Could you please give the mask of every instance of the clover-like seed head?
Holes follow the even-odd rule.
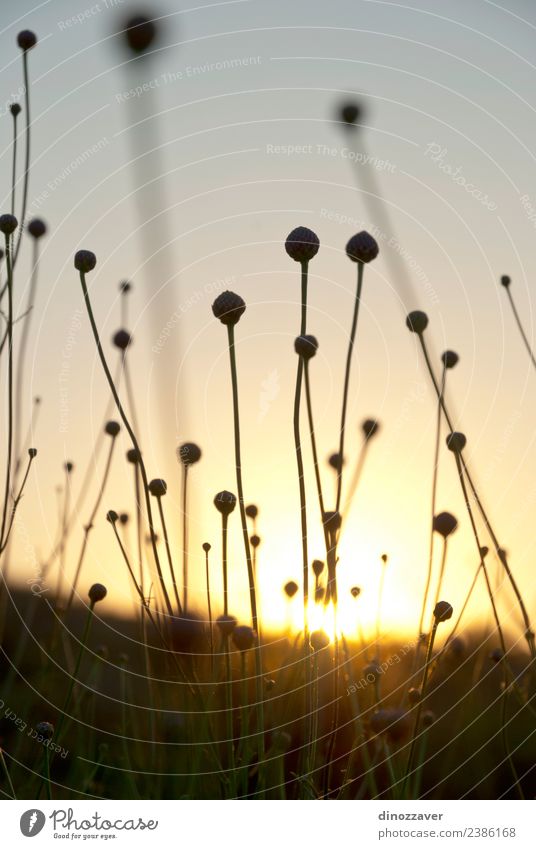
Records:
[[[452,432],[447,436],[446,443],[449,450],[456,454],[460,454],[462,452],[466,445],[467,440],[464,434],[460,432]]]
[[[320,630],[316,630],[310,633],[310,644],[314,651],[320,651],[328,646],[329,646],[330,640],[328,636],[324,631]]]
[[[346,253],[350,260],[354,262],[368,263],[372,261],[378,256],[379,250],[378,244],[372,235],[365,231],[361,231],[349,239],[346,246]]]
[[[216,624],[223,636],[229,637],[237,626],[237,619],[233,615],[227,614],[228,615],[222,614],[216,619]]]
[[[36,724],[36,730],[39,736],[47,740],[52,739],[54,732],[54,726],[51,722],[43,721]]]
[[[314,357],[319,347],[317,339],[313,335],[306,334],[296,337],[294,343],[294,347],[297,354],[305,360],[309,360]]]
[[[148,487],[149,491],[153,496],[158,498],[162,497],[166,494],[167,490],[167,483],[162,479],[154,479],[150,481]]]
[[[37,455],[37,449],[32,447],[28,449],[28,454],[31,459],[34,459]]]
[[[285,249],[288,255],[294,260],[301,263],[308,262],[317,254],[320,244],[318,237],[310,228],[300,226],[291,231],[285,242]]]
[[[284,587],[285,593],[290,600],[295,596],[299,589],[298,585],[295,581],[291,580],[286,583]]]
[[[129,514],[125,512],[123,512],[119,514],[119,521],[121,525],[125,526],[128,524],[129,520]]]
[[[214,316],[226,325],[236,325],[247,308],[245,302],[241,296],[228,290],[221,293],[215,300],[212,305],[212,309]]]
[[[41,238],[47,233],[47,228],[45,223],[42,219],[38,218],[33,218],[29,223],[27,228],[29,233],[36,240]]]
[[[318,579],[322,573],[324,569],[324,562],[318,559],[314,559],[312,563],[312,569],[314,574]]]
[[[452,617],[453,613],[453,607],[448,602],[444,601],[439,601],[436,605],[433,612],[434,618],[436,621],[436,623],[448,621]]]
[[[190,466],[195,464],[201,459],[202,453],[200,448],[196,443],[190,442],[182,443],[177,450],[177,457],[184,466]]]
[[[328,463],[333,470],[339,473],[342,468],[344,464],[344,460],[338,452],[335,452],[328,457]]]
[[[157,36],[158,31],[155,21],[141,14],[132,17],[127,20],[124,30],[125,39],[129,48],[136,54],[143,54],[151,45]]]
[[[118,516],[117,512],[114,510],[109,510],[106,515],[106,518],[108,522],[113,525],[117,522],[119,517]]]
[[[80,250],[76,252],[74,259],[74,265],[77,270],[83,273],[91,272],[95,268],[97,260],[96,255],[92,252],[88,250]]]
[[[202,548],[205,553],[207,553],[211,550],[211,546],[210,543],[206,542],[205,541],[202,545]]]
[[[13,102],[15,103],[10,104],[10,111],[13,117],[15,118],[19,115],[22,110],[20,104],[17,102]]]
[[[355,125],[358,120],[362,117],[362,109],[360,105],[354,101],[349,101],[342,104],[339,111],[340,120],[349,125]]]
[[[253,519],[253,520],[257,518],[258,514],[258,509],[257,505],[253,504],[250,504],[245,507],[245,512],[247,517]]]
[[[433,529],[445,539],[453,533],[457,529],[458,525],[457,519],[452,514],[447,511],[443,511],[435,516],[433,520]]]
[[[258,548],[261,542],[261,539],[259,535],[255,534],[254,534],[250,537],[250,541],[251,545],[254,549]]]
[[[35,46],[37,42],[37,37],[33,31],[27,30],[23,30],[18,33],[17,38],[17,43],[20,48],[25,51],[29,50]]]
[[[428,318],[427,314],[420,310],[416,310],[409,313],[406,319],[406,325],[410,331],[420,335],[424,332],[428,325]]]
[[[323,515],[323,523],[326,529],[330,534],[334,534],[340,529],[342,520],[341,515],[338,511],[325,511]]]
[[[369,418],[364,420],[361,427],[366,440],[370,440],[378,433],[380,428],[380,424],[377,420]]]
[[[511,280],[510,276],[506,275],[502,275],[500,279],[500,282],[503,287],[507,288],[511,285]]]
[[[357,586],[353,586],[350,591],[353,598],[357,599],[361,593],[361,589]]]
[[[105,426],[105,433],[111,437],[115,437],[119,434],[120,430],[120,425],[117,421],[113,420],[109,420]]]
[[[124,352],[132,343],[132,337],[130,333],[124,329],[119,329],[121,330],[116,331],[112,338],[112,341],[115,347]]]
[[[132,448],[127,451],[126,456],[128,462],[134,465],[138,464],[140,461],[140,456],[138,451],[136,448]]]
[[[101,601],[106,597],[107,593],[107,589],[104,585],[99,583],[94,583],[90,588],[88,594],[90,600],[93,605]]]
[[[252,648],[255,642],[255,633],[251,627],[246,625],[238,625],[233,629],[232,636],[232,641],[237,649],[242,652],[245,652]]]
[[[459,361],[459,357],[457,353],[451,350],[446,350],[441,356],[441,360],[443,364],[446,369],[451,369],[455,367]]]
[[[222,515],[227,516],[233,512],[236,506],[237,500],[235,494],[225,490],[217,493],[214,499],[214,504],[216,508]]]
[[[11,235],[18,227],[18,222],[16,217],[11,214],[8,213],[0,215],[0,232],[7,236]]]

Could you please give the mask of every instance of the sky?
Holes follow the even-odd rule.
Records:
[[[8,565],[14,581],[34,581],[53,596],[56,578],[38,574],[56,535],[63,462],[73,460],[72,499],[77,500],[87,466],[95,469],[66,558],[69,581],[104,467],[105,453],[94,454],[108,399],[72,259],[79,247],[94,250],[99,261],[89,280],[91,298],[108,357],[116,362],[110,336],[122,325],[119,281],[132,281],[128,321],[134,340],[129,356],[140,437],[150,476],[169,482],[165,505],[173,547],[180,561],[180,471],[174,451],[183,440],[198,441],[204,455],[191,474],[190,525],[192,596],[202,606],[204,596],[203,540],[211,541],[214,594],[220,585],[220,525],[211,499],[221,488],[236,491],[229,368],[225,329],[212,317],[211,302],[224,288],[239,292],[248,305],[237,332],[246,501],[259,504],[259,585],[265,626],[300,620],[298,602],[289,608],[280,589],[287,579],[301,579],[299,501],[291,419],[297,359],[292,345],[299,328],[299,268],[284,252],[284,237],[298,224],[316,231],[321,247],[309,270],[309,328],[321,345],[311,368],[314,411],[325,490],[332,498],[334,478],[324,459],[337,448],[343,374],[355,287],[355,268],[343,251],[349,237],[362,228],[377,234],[381,256],[366,268],[348,411],[346,469],[349,474],[360,450],[360,422],[369,415],[381,421],[340,546],[341,616],[353,627],[358,619],[348,587],[362,586],[361,615],[366,628],[373,622],[383,552],[389,555],[384,595],[384,629],[414,633],[427,566],[436,404],[415,337],[404,326],[408,309],[426,310],[435,366],[446,346],[461,356],[446,388],[458,428],[468,435],[467,459],[529,605],[536,616],[533,521],[536,499],[533,470],[536,376],[517,332],[499,277],[506,272],[530,340],[533,334],[534,231],[536,226],[534,7],[530,2],[414,3],[333,0],[330,4],[252,0],[149,4],[160,32],[152,55],[132,61],[118,35],[125,18],[142,8],[127,1],[5,3],[0,37],[2,64],[0,99],[0,164],[2,208],[10,207],[12,128],[9,103],[23,96],[18,30],[31,27],[40,39],[30,56],[32,133],[29,212],[47,220],[23,391],[26,426],[34,395],[43,399],[33,441],[40,451],[21,507]],[[130,445],[123,432],[90,543],[80,586],[81,596],[95,579],[108,583],[107,609],[123,612],[132,592],[104,512],[134,509],[132,470],[123,458]],[[452,455],[441,447],[437,509],[454,512],[461,524],[450,545],[443,595],[459,610],[478,562]],[[231,607],[241,619],[248,616],[246,571],[237,511],[231,519]],[[306,454],[311,533],[309,558],[324,557],[308,444]],[[352,136],[339,120],[338,106],[355,97],[363,108],[360,130]],[[21,311],[28,291],[31,252],[27,243],[17,269],[16,299]],[[502,615],[519,636],[519,616],[508,587],[500,592]],[[480,591],[467,619],[488,620],[490,607]],[[20,208],[23,135],[21,131],[16,202]]]

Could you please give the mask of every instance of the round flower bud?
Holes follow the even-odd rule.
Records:
[[[28,449],[28,454],[31,459],[34,459],[37,455],[37,449],[36,449],[32,447]]]
[[[318,579],[322,573],[324,569],[324,562],[318,559],[314,559],[312,563],[312,569],[314,574]]]
[[[380,428],[380,424],[377,420],[373,419],[365,419],[362,424],[362,430],[364,434],[366,440],[369,440],[377,434]]]
[[[8,214],[2,214],[0,217],[0,231],[6,235],[10,235],[17,229],[18,223],[17,219],[14,215]]]
[[[232,632],[232,640],[236,648],[241,652],[245,652],[252,648],[255,642],[255,633],[251,627],[244,625],[241,626],[237,625]]]
[[[285,250],[290,257],[297,262],[303,263],[311,260],[318,252],[320,243],[318,237],[313,231],[306,227],[300,226],[291,231],[285,242]]]
[[[178,458],[184,466],[189,466],[195,464],[201,459],[202,453],[198,445],[192,442],[186,442],[179,446],[177,453]]]
[[[305,334],[297,337],[294,342],[294,347],[297,354],[305,360],[309,360],[314,357],[319,347],[317,339],[312,335]]]
[[[340,453],[336,452],[329,456],[328,460],[328,464],[337,472],[339,472],[344,464],[344,459],[341,459]]]
[[[325,511],[323,515],[323,523],[329,533],[334,534],[340,529],[341,525],[341,514],[337,511]]]
[[[166,494],[167,490],[167,485],[164,479],[154,479],[150,481],[148,487],[149,491],[153,496],[158,498],[162,497]]]
[[[132,342],[132,337],[125,329],[120,329],[113,335],[112,340],[115,347],[122,351],[126,350]]]
[[[481,546],[479,552],[480,550],[480,555],[482,559],[486,559],[485,558],[489,552],[489,548],[486,546]]]
[[[234,511],[237,501],[236,497],[233,493],[224,490],[216,494],[214,500],[214,504],[216,508],[222,515],[227,516]]]
[[[253,519],[253,520],[257,518],[258,514],[258,507],[254,504],[250,504],[246,506],[245,511],[247,517]]]
[[[20,113],[22,111],[21,108],[20,104],[17,102],[13,102],[15,103],[10,104],[10,111],[12,115],[12,116],[16,118]]]
[[[436,605],[433,612],[434,617],[437,623],[444,622],[448,620],[452,617],[453,613],[453,608],[448,602],[444,601],[439,601]]]
[[[94,253],[88,250],[80,250],[75,254],[74,263],[75,268],[80,271],[86,273],[92,271],[95,267],[97,261],[96,256]]]
[[[128,524],[129,520],[129,514],[125,512],[123,512],[119,514],[119,520],[120,524],[124,526]]]
[[[132,284],[128,280],[124,280],[119,283],[119,289],[122,295],[126,295],[130,292],[132,288]]]
[[[459,357],[457,353],[451,350],[446,350],[441,356],[442,363],[446,369],[451,369],[455,367],[459,360]]]
[[[17,36],[17,44],[22,50],[26,51],[34,47],[37,42],[37,37],[32,31],[28,30],[24,30],[19,32]]]
[[[510,287],[511,282],[511,278],[507,275],[502,275],[500,279],[501,285],[506,288]]]
[[[112,524],[115,524],[118,520],[118,515],[116,511],[114,510],[109,510],[106,515],[106,520]]]
[[[361,117],[362,111],[361,107],[355,102],[346,102],[340,108],[340,120],[349,125],[354,125],[358,120]]]
[[[214,316],[220,320],[224,325],[236,325],[245,311],[246,307],[245,301],[236,293],[229,291],[224,291],[213,301],[212,309]]]
[[[70,461],[68,461],[64,464],[64,468],[67,474],[71,474],[74,468],[74,464]]]
[[[447,436],[446,443],[449,450],[457,454],[462,452],[466,445],[466,438],[464,434],[460,432],[452,432]]]
[[[250,538],[250,542],[252,546],[254,549],[258,548],[261,542],[261,539],[259,535],[255,534],[253,534]]]
[[[104,585],[99,583],[95,583],[90,587],[88,594],[89,598],[93,605],[102,600],[106,597],[107,593],[107,589]]]
[[[206,542],[205,541],[202,545],[202,548],[205,553],[207,553],[211,550],[211,546],[210,543]]]
[[[350,238],[346,246],[346,252],[348,257],[354,262],[368,263],[376,258],[379,252],[379,248],[378,244],[372,235],[365,231],[361,231]]]
[[[38,723],[35,729],[38,735],[46,740],[52,739],[54,732],[54,725],[49,722],[44,721]]]
[[[406,319],[406,325],[410,331],[420,335],[424,332],[428,324],[428,316],[423,311],[416,310],[409,313]]]
[[[40,239],[42,237],[46,234],[47,228],[45,223],[42,219],[38,218],[33,218],[29,223],[27,229],[31,236],[36,239]]]
[[[353,598],[357,599],[361,593],[361,589],[357,586],[353,586],[350,591]]]
[[[297,592],[299,588],[296,582],[291,580],[286,583],[284,587],[285,593],[289,599],[293,598]]]
[[[138,464],[140,460],[140,456],[138,450],[134,448],[130,448],[126,453],[127,461],[132,464]]]
[[[330,641],[329,637],[323,630],[317,630],[310,633],[310,644],[314,651],[319,651],[325,648],[329,645]]]
[[[105,428],[105,433],[110,436],[115,437],[119,434],[120,430],[120,426],[118,422],[113,420],[111,420],[106,423]]]
[[[157,29],[154,21],[142,15],[137,15],[130,18],[126,23],[124,33],[128,47],[135,53],[141,54],[147,50],[156,38],[157,33]]]
[[[435,531],[446,539],[449,536],[457,529],[458,525],[457,519],[450,513],[445,511],[436,515],[433,520],[433,530]]]
[[[216,624],[223,636],[229,637],[237,626],[237,621],[236,617],[229,615],[222,615],[217,618]]]

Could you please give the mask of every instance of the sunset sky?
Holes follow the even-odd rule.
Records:
[[[284,237],[298,224],[316,231],[322,247],[310,267],[309,328],[321,345],[311,368],[314,407],[325,489],[331,499],[335,475],[324,461],[337,447],[344,363],[355,287],[355,268],[343,251],[348,238],[360,229],[379,230],[380,257],[366,269],[349,407],[346,474],[358,457],[361,420],[374,416],[382,422],[339,548],[344,621],[356,622],[348,587],[359,584],[364,625],[373,622],[382,552],[390,556],[385,586],[385,629],[415,632],[427,559],[436,403],[416,341],[403,324],[408,309],[425,309],[436,363],[446,346],[458,352],[461,361],[449,377],[448,395],[459,428],[468,436],[467,457],[535,619],[534,559],[536,379],[498,279],[507,272],[525,326],[532,339],[536,212],[534,49],[536,10],[529,0],[509,0],[507,9],[491,2],[412,3],[348,0],[323,3],[241,0],[218,3],[148,4],[161,32],[153,54],[132,62],[116,34],[139,3],[6,0],[2,3],[0,123],[2,211],[9,211],[12,121],[8,104],[22,95],[22,63],[15,36],[23,27],[35,30],[40,42],[30,55],[32,140],[29,211],[48,221],[25,382],[25,423],[35,394],[44,400],[33,442],[39,453],[20,512],[10,563],[11,577],[25,582],[51,548],[57,527],[57,493],[66,459],[75,462],[72,484],[75,500],[101,429],[108,393],[88,324],[72,255],[81,247],[95,251],[99,265],[89,278],[91,296],[110,362],[117,360],[109,340],[120,325],[119,280],[133,281],[129,324],[135,340],[130,355],[142,444],[150,476],[168,480],[165,504],[177,553],[180,547],[178,443],[194,439],[203,449],[203,460],[192,471],[191,566],[193,594],[203,603],[204,579],[203,540],[211,541],[213,585],[219,587],[219,524],[212,500],[218,489],[236,490],[229,369],[225,328],[211,316],[212,299],[225,287],[241,293],[248,307],[236,330],[241,403],[246,501],[259,504],[259,581],[263,618],[268,627],[285,624],[288,613],[281,586],[301,573],[298,489],[292,427],[292,408],[297,360],[292,345],[299,328],[299,268],[284,252]],[[122,432],[111,481],[93,533],[80,589],[99,579],[108,585],[107,610],[125,610],[132,593],[105,514],[109,508],[133,513],[132,469],[124,460],[129,441]],[[443,596],[459,609],[478,563],[454,463],[441,441],[438,510],[451,510],[461,522],[451,546]],[[232,519],[231,610],[248,617],[246,571],[237,510]],[[324,554],[304,417],[312,559]],[[362,129],[352,136],[338,119],[338,106],[354,96],[363,107]],[[70,578],[96,490],[88,493],[68,552]],[[16,277],[17,303],[24,302],[30,267],[28,244]],[[500,611],[520,635],[518,610],[505,586]],[[490,616],[483,592],[469,612]],[[403,264],[411,282],[411,292],[393,270]],[[94,479],[100,481],[105,456],[101,451]]]

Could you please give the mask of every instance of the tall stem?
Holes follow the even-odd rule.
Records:
[[[4,493],[4,500],[2,512],[2,520],[0,534],[0,544],[3,544],[6,525],[7,512],[11,486],[11,474],[13,447],[13,271],[11,259],[11,248],[10,237],[6,234],[5,238],[7,273],[8,303],[8,426],[6,471]]]
[[[183,547],[183,561],[182,565],[183,573],[183,596],[184,610],[187,611],[188,587],[188,527],[187,504],[188,478],[188,464],[183,464],[182,487],[182,525]]]
[[[13,264],[16,264],[20,248],[22,236],[24,231],[27,206],[30,166],[30,144],[31,140],[30,125],[31,125],[30,114],[29,78],[28,69],[28,51],[23,50],[23,71],[25,94],[26,127],[25,142],[25,166],[23,186],[22,208],[16,247]]]
[[[516,323],[518,327],[521,337],[533,366],[536,370],[536,360],[532,351],[529,341],[525,332],[519,315],[516,307],[509,287],[506,287],[506,291]]]

